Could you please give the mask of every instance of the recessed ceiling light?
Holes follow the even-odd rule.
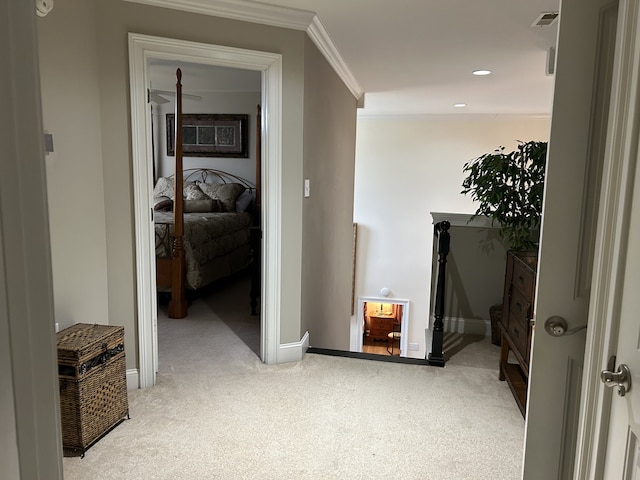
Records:
[[[465,103],[457,103],[453,105],[454,107],[458,108],[462,108],[467,106],[467,104]]]
[[[482,69],[478,70],[472,71],[473,75],[482,76],[488,75],[492,73],[491,70]]]

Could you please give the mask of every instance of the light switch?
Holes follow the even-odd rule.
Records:
[[[44,141],[45,153],[50,153],[54,151],[53,144],[53,138],[52,134],[46,133],[44,135]]]
[[[310,197],[310,181],[309,179],[305,179],[304,182],[304,197]]]

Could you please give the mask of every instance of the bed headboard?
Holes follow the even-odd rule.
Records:
[[[183,170],[183,208],[186,213],[195,212],[247,212],[256,216],[257,188],[251,181],[234,174],[215,169],[205,168],[192,168]],[[154,187],[154,211],[175,211],[174,197],[175,189],[175,176],[171,176],[158,178]]]
[[[253,193],[256,189],[256,185],[252,182],[244,178],[231,173],[215,169],[205,168],[192,168],[183,170],[183,179],[185,183],[189,182],[214,183],[238,183],[242,185]]]

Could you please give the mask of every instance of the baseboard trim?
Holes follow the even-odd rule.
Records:
[[[276,363],[280,364],[281,363],[293,362],[302,360],[302,359],[309,348],[309,334],[307,330],[299,342],[295,342],[284,344],[280,344],[278,350]]]
[[[126,372],[126,378],[127,390],[135,390],[140,388],[139,377],[139,373],[138,369],[127,369]]]
[[[379,361],[393,363],[397,363],[419,365],[429,365],[429,360],[417,358],[381,355],[369,353],[356,352],[340,350],[328,349],[313,347],[309,347],[307,353],[312,354],[317,354],[369,360]]]
[[[445,332],[454,333],[459,333],[484,336],[491,336],[491,320],[483,319],[456,317],[445,317],[443,319]]]

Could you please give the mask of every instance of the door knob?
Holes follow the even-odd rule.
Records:
[[[568,325],[565,319],[561,317],[557,316],[552,316],[545,321],[545,329],[549,334],[553,336],[558,337],[565,335],[568,329]]]
[[[549,335],[556,337],[560,337],[564,335],[571,335],[579,331],[587,328],[587,325],[570,329],[568,327],[567,321],[563,318],[559,316],[552,316],[546,320],[544,325],[545,329]]]
[[[623,396],[631,389],[631,374],[629,368],[626,364],[620,364],[615,372],[608,370],[602,370],[600,377],[603,383],[608,387],[618,387],[618,395]]]

